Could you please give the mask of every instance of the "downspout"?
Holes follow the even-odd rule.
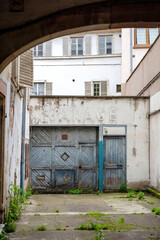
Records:
[[[132,28],[130,28],[130,75],[132,73],[133,69],[133,65],[132,52]]]
[[[21,180],[20,185],[22,189],[23,190],[24,190],[24,186],[25,170],[25,137],[26,121],[26,88],[24,88],[23,106],[22,107],[22,134],[21,149]]]

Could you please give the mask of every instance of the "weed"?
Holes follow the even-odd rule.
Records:
[[[68,193],[71,194],[82,194],[83,193],[83,189],[81,188],[77,188],[79,189],[69,189]]]
[[[37,206],[41,206],[40,202],[38,205],[37,203]]]
[[[128,192],[128,197],[130,198],[134,198],[136,194],[136,192],[134,188],[131,188]]]
[[[43,225],[39,227],[35,230],[40,231],[45,231],[47,229],[45,225],[44,227]]]
[[[59,209],[56,209],[55,212],[58,213],[59,213]]]
[[[39,194],[38,191],[35,191],[31,193],[34,195],[38,195]]]
[[[127,188],[125,183],[121,183],[120,188],[120,192],[125,193],[127,192]]]
[[[99,190],[96,192],[96,196],[97,195],[103,194],[103,192]]]
[[[128,200],[128,201],[132,201],[133,199],[131,196]]]
[[[3,240],[7,240],[8,239],[6,235],[6,233],[3,229],[2,232],[0,235],[0,239]]]
[[[59,227],[55,229],[61,231],[62,229],[63,228]]]
[[[118,223],[124,223],[124,217],[121,217],[118,221]]]
[[[141,191],[140,191],[137,196],[137,199],[140,200],[144,200],[144,193]]]
[[[152,208],[152,213],[153,211],[156,215],[160,215],[160,208],[156,206]]]
[[[40,214],[34,214],[34,216],[40,216]]]
[[[89,194],[93,194],[94,192],[94,190],[93,189],[89,189],[88,192]]]
[[[90,224],[82,224],[74,229],[75,230],[92,230],[99,231],[103,229],[104,230],[108,229],[108,227],[109,229],[108,224],[95,224],[92,222],[88,223]]]
[[[100,231],[101,232],[97,232],[95,237],[91,239],[94,240],[104,240],[105,239],[105,235]]]
[[[152,201],[145,201],[150,204],[154,204],[154,202]]]
[[[8,233],[15,232],[16,228],[16,226],[14,222],[9,222],[11,223],[7,223],[5,226],[5,231]]]
[[[142,215],[144,215],[143,211],[141,214]]]
[[[98,212],[90,212],[85,215],[87,216],[98,217],[105,216],[105,214]]]

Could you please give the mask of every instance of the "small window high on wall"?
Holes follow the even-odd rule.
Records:
[[[71,38],[71,55],[74,56],[79,55],[77,56],[83,55],[83,38]]]
[[[99,36],[99,54],[102,55],[108,54],[112,54],[112,36]]]
[[[32,90],[31,88],[31,94],[34,95],[44,95],[45,94],[44,91],[44,83],[34,83],[34,86]]]
[[[135,46],[149,46],[154,42],[157,37],[159,33],[159,29],[157,28],[136,28],[135,31]]]
[[[41,57],[43,56],[43,44],[40,44],[34,47],[34,56]]]

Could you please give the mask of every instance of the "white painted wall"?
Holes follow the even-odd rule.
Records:
[[[160,92],[157,93],[151,97],[150,104],[150,113],[153,114],[156,110],[157,112],[157,113],[153,115],[150,116],[150,165],[151,179],[151,183],[150,181],[151,186],[159,190],[160,192]]]
[[[53,82],[53,95],[85,95],[84,81],[94,81],[109,80],[109,88],[108,95],[122,95],[116,92],[116,85],[121,83],[121,32],[115,32],[110,34],[114,35],[113,36],[113,43],[112,41],[113,49],[113,54],[109,55],[104,55],[102,56],[98,55],[98,33],[86,34],[91,36],[91,56],[73,57],[70,56],[66,57],[63,56],[63,43],[62,38],[52,39],[52,57],[35,57],[34,62],[34,81],[45,80],[49,82]],[[71,81],[75,78],[75,82]],[[99,33],[103,35],[103,32]]]
[[[134,70],[139,63],[143,57],[147,52],[149,48],[148,47],[144,48],[135,47],[134,38],[134,29],[132,29],[132,40],[131,37],[130,33],[131,29],[129,28],[125,28],[127,29],[122,29],[122,79],[122,83],[125,83],[129,77],[131,73],[131,50],[130,52],[131,45],[132,43],[132,71]]]
[[[127,125],[127,182],[128,186],[133,187],[138,187],[142,188],[148,184],[149,184],[149,122],[147,116],[149,112],[149,98],[105,98],[83,97],[43,97],[45,98],[37,97],[31,97],[30,106],[30,113],[31,125],[59,125],[63,126],[70,125],[72,126],[77,125],[91,125],[95,124],[99,125],[104,124],[116,124],[114,125],[122,124]]]

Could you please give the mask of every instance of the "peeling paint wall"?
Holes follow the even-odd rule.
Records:
[[[4,158],[4,207],[7,195],[8,188],[11,183],[18,185],[20,185],[20,172],[21,150],[21,132],[22,110],[22,99],[13,85],[10,81],[6,80],[6,78],[9,79],[11,69],[11,65],[9,65],[0,77],[2,82],[4,82],[7,86],[7,92],[5,100],[5,131]]]
[[[127,126],[127,180],[128,186],[144,187],[149,184],[149,123],[148,119],[149,109],[149,98],[132,98],[128,97],[118,98],[114,97],[110,98],[78,97],[31,97],[30,106],[30,125],[58,125],[63,126],[70,125],[68,126],[87,125],[89,126],[94,125],[110,124],[117,125],[122,124]]]

